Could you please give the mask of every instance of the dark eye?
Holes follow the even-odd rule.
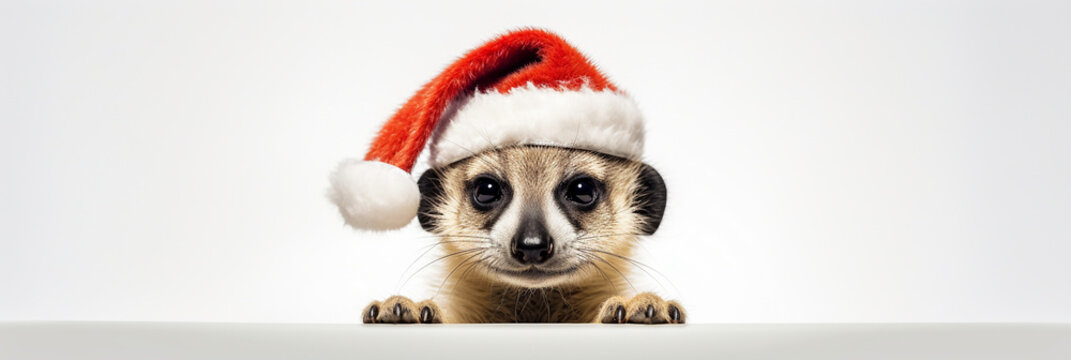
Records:
[[[573,203],[582,207],[589,207],[595,204],[598,199],[599,193],[595,180],[589,177],[582,177],[571,180],[566,186],[565,191],[565,199]]]
[[[495,179],[484,177],[482,177],[475,180],[473,184],[473,201],[475,206],[481,210],[488,210],[501,200],[503,194],[502,185]]]

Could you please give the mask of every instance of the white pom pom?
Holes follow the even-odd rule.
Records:
[[[417,185],[408,173],[398,167],[382,162],[350,159],[342,162],[330,178],[332,186],[328,196],[337,206],[346,223],[356,229],[373,230],[389,230],[404,227],[415,217],[418,210],[420,195]]]

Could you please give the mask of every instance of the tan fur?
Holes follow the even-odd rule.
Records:
[[[440,238],[446,269],[434,311],[436,319],[449,323],[524,322],[684,322],[683,308],[675,302],[667,302],[650,293],[642,293],[631,299],[623,297],[632,288],[626,278],[631,268],[630,258],[644,219],[635,213],[642,163],[583,151],[552,147],[523,146],[488,151],[438,170],[444,191],[434,210],[437,226],[432,232]],[[486,225],[494,215],[473,210],[466,182],[485,173],[508,181],[514,193],[512,200],[532,204],[545,203],[561,182],[578,173],[587,174],[605,184],[606,189],[599,207],[578,216],[584,228],[572,242],[563,243],[560,256],[578,264],[575,270],[552,281],[521,284],[504,279],[505,275],[493,269],[510,259],[502,244],[490,240]],[[422,307],[405,298],[370,304],[388,312],[396,302],[405,308],[400,320],[387,322],[405,322],[406,312],[419,315]],[[680,309],[679,321],[657,321],[669,319],[668,309],[671,305]],[[613,315],[618,306],[628,309],[629,319],[615,319]],[[631,321],[632,317],[646,313],[649,304],[659,316],[652,320],[644,316]],[[365,315],[367,323],[370,309],[366,307]]]

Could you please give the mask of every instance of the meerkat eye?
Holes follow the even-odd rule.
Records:
[[[595,204],[599,196],[599,191],[596,183],[594,179],[585,176],[573,179],[566,185],[564,193],[565,199],[581,207],[590,207]]]
[[[473,202],[476,208],[480,210],[488,210],[503,198],[503,192],[502,185],[497,180],[486,177],[479,177],[473,183],[473,191],[472,189]]]

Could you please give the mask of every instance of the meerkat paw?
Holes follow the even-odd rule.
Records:
[[[381,301],[374,301],[364,308],[362,314],[363,322],[367,324],[377,323],[404,324],[420,323],[424,324],[437,323],[442,323],[442,313],[439,307],[435,303],[430,300],[415,302],[403,296],[393,296]]]
[[[686,315],[684,309],[677,301],[671,300],[667,301],[650,292],[645,292],[628,299],[618,296],[611,297],[603,303],[594,322],[600,323],[625,324],[623,323],[642,324],[685,324]]]

